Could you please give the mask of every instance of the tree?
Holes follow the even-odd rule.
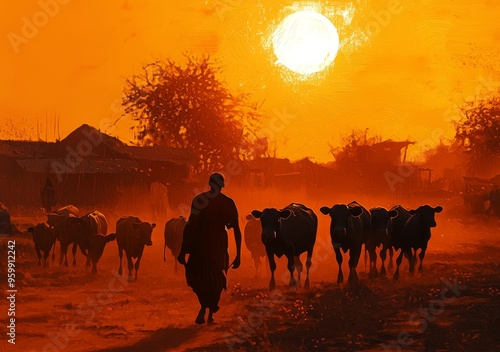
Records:
[[[500,91],[495,94],[489,94],[484,97],[468,103],[464,104],[461,109],[463,116],[462,121],[457,122],[455,126],[456,133],[455,139],[464,149],[469,156],[469,171],[478,174],[478,173],[487,172],[492,160],[496,158],[500,157]]]
[[[351,134],[340,138],[341,147],[335,148],[330,145],[330,152],[335,159],[335,164],[340,168],[347,168],[357,166],[365,161],[365,155],[368,148],[381,141],[381,137],[377,135],[368,138],[368,129],[363,130],[352,130]]]
[[[2,123],[0,125],[0,139],[17,140],[31,140],[35,133],[34,128],[30,122],[25,118],[16,118],[9,116],[2,119]]]
[[[186,148],[191,150],[197,158],[197,173],[206,173],[223,166],[227,161],[251,156],[256,153],[252,148],[253,142],[259,139],[255,133],[262,118],[256,104],[250,102],[248,94],[232,94],[218,76],[223,70],[207,57],[195,58],[186,55],[187,62],[183,66],[170,60],[157,61],[144,66],[142,74],[134,75],[127,80],[122,103],[126,113],[138,122],[136,137],[142,145],[160,145],[177,148]]]

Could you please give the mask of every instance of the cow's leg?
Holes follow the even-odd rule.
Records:
[[[288,263],[287,262],[287,267],[290,273],[290,277],[289,286],[294,286],[296,285],[296,281],[294,277],[295,265],[294,259],[293,255],[291,255],[287,257]]]
[[[377,276],[378,274],[378,272],[376,266],[376,260],[377,258],[376,249],[375,245],[371,245],[369,249],[368,249],[370,261],[370,267],[369,276],[373,278]]]
[[[67,249],[67,245],[63,245],[62,241],[61,243],[60,241],[60,260],[59,265],[63,265],[64,259],[66,257]]]
[[[271,251],[267,251],[268,261],[269,261],[269,265],[271,272],[271,278],[269,284],[269,288],[270,290],[274,290],[276,287],[274,273],[276,269],[276,265],[274,257],[274,255]]]
[[[392,246],[389,247],[389,251],[390,259],[388,265],[388,269],[391,270],[393,269],[393,256],[394,252]]]
[[[256,272],[255,270],[255,277],[253,278],[257,279],[259,275],[260,258],[257,256],[253,256],[253,259],[252,257],[254,264]]]
[[[348,281],[350,283],[356,283],[359,281],[356,270],[361,252],[361,246],[352,246],[355,247],[350,249],[349,266],[349,271],[350,269]]]
[[[393,278],[394,280],[398,280],[399,278],[399,272],[400,266],[402,262],[403,256],[405,252],[402,248],[401,251],[396,260],[396,270],[395,270]]]
[[[253,264],[255,267],[255,272],[254,281],[259,275],[259,268],[260,262],[258,257],[254,255],[252,255]]]
[[[128,255],[127,254],[128,268],[128,281],[132,281],[133,277],[132,278],[132,273],[134,265],[133,264],[132,257]]]
[[[87,271],[90,267],[91,265],[91,260],[89,255],[87,255],[86,268]]]
[[[195,320],[195,323],[198,324],[204,324],[205,322],[205,320],[206,308],[202,307],[203,308],[200,308],[199,312]]]
[[[138,277],[138,270],[140,265],[141,257],[142,256],[139,256],[135,264],[135,276],[134,281],[137,281]]]
[[[419,255],[420,259],[419,268],[418,266],[418,271],[421,273],[423,269],[423,260],[425,256],[426,250],[426,248],[422,248],[420,253]]]
[[[312,263],[312,255],[313,249],[311,248],[308,252],[307,250],[306,267],[306,277],[305,281],[304,286],[305,289],[309,289],[310,285],[309,280],[309,273]]]
[[[297,286],[300,287],[301,285],[301,273],[303,269],[303,265],[300,259],[300,254],[298,257],[297,255],[294,259],[295,268],[296,268],[298,275],[297,282]]]
[[[412,276],[413,276],[414,272],[416,258],[416,254],[417,250],[415,250],[415,254],[413,254],[413,251],[410,247],[407,253],[407,257],[409,261],[409,271]]]
[[[41,266],[41,259],[42,255],[40,249],[37,248],[36,251],[38,259],[38,266]]]
[[[77,245],[76,240],[74,243],[73,241],[72,252],[73,256],[73,260],[72,264],[75,268],[76,264],[76,257]]]
[[[93,274],[97,274],[97,262],[93,260],[92,261],[92,272]]]
[[[387,257],[387,247],[383,244],[380,252],[381,264],[381,269],[380,273],[382,276],[386,276],[385,260]]]
[[[336,254],[336,258],[339,268],[338,277],[337,282],[340,283],[338,284],[343,283],[343,279],[342,266],[343,259],[340,248],[334,248],[335,254]]]
[[[59,265],[62,265],[63,261],[63,254],[64,256],[63,246],[61,242],[60,243],[60,260]]]
[[[65,243],[64,246],[62,245],[61,244],[64,257],[64,264],[67,268],[68,267],[68,263],[67,252],[68,251],[69,243]],[[62,256],[61,257],[62,259]]]
[[[175,256],[174,261],[174,274],[176,274],[178,270],[178,262]]]
[[[89,256],[88,258],[87,256],[87,262],[85,264],[85,270],[89,270],[90,266],[92,265],[92,263]]]
[[[46,267],[48,267],[48,259],[50,252],[50,247],[49,250],[44,252],[44,262],[43,266]]]
[[[123,252],[123,248],[119,245],[118,244],[119,259],[120,263],[118,273],[121,277],[122,274],[122,262]]]
[[[54,239],[54,242],[52,246],[51,245],[52,249],[52,263],[54,263],[56,255],[55,257],[55,252],[56,242]]]

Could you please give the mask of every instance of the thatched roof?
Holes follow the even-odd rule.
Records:
[[[58,167],[64,169],[64,173],[119,173],[125,171],[140,171],[140,164],[144,161],[153,161],[164,162],[179,165],[191,164],[192,158],[190,151],[157,146],[153,147],[146,147],[128,146],[116,138],[101,132],[91,126],[84,124],[73,131],[61,141],[53,142],[0,140],[0,156],[13,159],[24,171],[39,173],[55,173]]]

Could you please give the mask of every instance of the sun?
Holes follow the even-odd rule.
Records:
[[[330,20],[318,12],[312,11],[298,11],[286,17],[277,27],[272,36],[272,40],[274,52],[277,57],[276,64],[281,64],[293,71],[304,75],[308,75],[323,70],[333,62],[339,50],[339,38],[337,30]]]

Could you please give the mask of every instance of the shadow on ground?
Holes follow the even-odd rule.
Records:
[[[99,350],[98,352],[134,352],[139,351],[158,352],[162,352],[172,348],[176,348],[196,337],[199,331],[199,328],[193,327],[184,328],[174,327],[166,327],[158,330],[148,337],[143,339],[132,345]]]

